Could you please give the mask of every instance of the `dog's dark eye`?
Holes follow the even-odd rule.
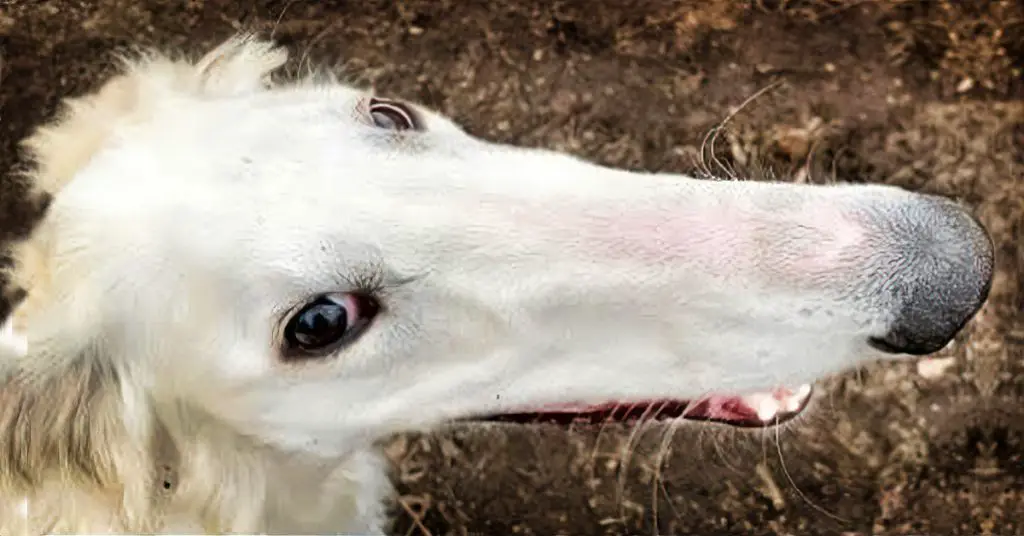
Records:
[[[380,128],[399,131],[410,130],[417,130],[419,125],[415,115],[408,107],[400,103],[376,98],[372,98],[369,104],[369,113],[375,125]]]
[[[284,333],[287,355],[292,356],[319,353],[335,349],[339,345],[352,341],[365,330],[379,310],[379,306],[373,298],[353,293],[333,293],[319,296],[301,308],[286,324]]]

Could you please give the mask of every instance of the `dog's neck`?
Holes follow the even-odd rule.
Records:
[[[339,459],[322,459],[309,454],[286,452],[263,445],[201,415],[176,409],[159,413],[151,451],[153,469],[151,502],[144,508],[131,511],[133,507],[121,499],[124,490],[68,489],[64,475],[56,474],[31,492],[26,502],[31,517],[26,525],[0,515],[0,527],[26,529],[26,533],[58,532],[94,532],[225,533],[337,533],[384,534],[386,518],[386,500],[392,492],[382,454],[368,446]],[[0,508],[20,513],[21,498],[0,496]]]
[[[155,484],[166,498],[161,505],[169,525],[179,521],[192,522],[198,517],[203,526],[197,528],[207,532],[316,533],[339,533],[382,534],[384,529],[386,499],[391,491],[385,464],[379,452],[369,446],[355,450],[343,458],[325,459],[307,453],[282,451],[235,432],[217,421],[177,409],[171,415],[161,414],[162,431],[155,436],[159,445]],[[165,530],[183,530],[188,527],[167,526]]]

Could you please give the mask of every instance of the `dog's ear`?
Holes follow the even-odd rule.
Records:
[[[102,355],[102,348],[96,340],[63,333],[55,325],[26,333],[15,333],[8,322],[5,343],[0,349],[0,499],[10,499],[22,494],[29,499],[40,486],[67,485],[71,482],[113,495],[125,517],[119,522],[127,527],[144,527],[152,495],[153,463],[150,453],[153,419],[146,395],[125,377],[126,372]],[[43,315],[55,312],[49,306],[38,310]],[[59,322],[62,316],[58,313],[52,320]],[[37,319],[28,318],[29,325]]]
[[[260,91],[269,85],[269,75],[284,64],[289,56],[285,50],[251,35],[238,35],[224,42],[195,62],[174,58],[152,51],[142,51],[132,57],[122,57],[122,72],[110,79],[96,93],[64,100],[63,108],[52,123],[37,130],[22,143],[35,165],[30,177],[36,189],[55,196],[110,138],[119,128],[146,121],[156,109],[168,103],[171,96],[216,97]]]
[[[288,56],[286,49],[274,46],[271,42],[258,40],[251,34],[234,36],[206,54],[194,65],[198,86],[194,91],[209,96],[228,96],[256,92],[264,89],[270,85],[269,75],[286,63]]]
[[[45,232],[30,239],[20,251],[31,253],[15,266],[21,268],[20,281],[40,281],[39,292],[29,289],[4,323],[0,347],[0,510],[23,497],[31,503],[36,502],[33,494],[40,489],[49,490],[40,500],[53,510],[55,501],[75,501],[75,497],[57,499],[53,492],[64,487],[97,492],[93,498],[112,501],[110,511],[119,513],[114,526],[129,532],[152,532],[155,483],[155,457],[153,447],[158,423],[146,386],[134,356],[125,355],[105,329],[118,324],[102,297],[105,279],[94,277],[88,267],[79,272],[59,259],[44,256],[49,250]],[[53,511],[43,508],[43,518],[31,521],[32,532],[46,532]],[[0,533],[10,529],[8,517],[0,511]]]

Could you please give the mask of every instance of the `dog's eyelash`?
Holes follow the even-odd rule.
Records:
[[[385,291],[390,287],[385,270],[377,264],[352,273],[347,273],[342,276],[351,292],[369,296],[377,296]]]
[[[373,262],[357,270],[340,275],[351,292],[380,299],[386,297],[389,292],[416,280],[418,278],[411,276],[398,276],[379,263]]]

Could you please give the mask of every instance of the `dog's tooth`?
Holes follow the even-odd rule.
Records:
[[[810,384],[803,384],[798,389],[795,395],[786,397],[785,402],[785,410],[788,412],[794,412],[800,410],[807,398],[810,394],[812,389]]]
[[[759,399],[754,409],[756,412],[759,419],[766,422],[770,421],[776,417],[780,411],[781,407],[780,403],[773,397],[758,397]]]

